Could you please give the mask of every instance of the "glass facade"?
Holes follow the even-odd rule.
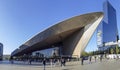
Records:
[[[109,42],[113,42],[117,41],[117,35],[118,37],[117,33],[118,35],[117,24],[116,15],[116,11],[111,4],[107,1],[106,1],[103,6],[103,10],[104,14],[105,15],[101,25],[99,25],[97,32],[97,39],[98,47],[103,47],[105,43]]]
[[[43,50],[33,52],[32,55],[36,55],[36,53],[39,53],[43,55],[42,57],[46,57],[59,56],[61,55],[61,52],[60,47],[53,47],[55,48],[51,48]]]
[[[62,51],[63,43],[61,42],[58,43],[55,43],[55,44],[48,46],[50,47],[46,49],[33,52],[32,53],[33,56],[37,56],[35,55],[42,57],[49,57],[47,58],[51,57],[55,57],[53,56],[58,57],[62,55]]]
[[[3,52],[3,45],[4,44],[0,43],[0,60],[2,60]]]
[[[58,56],[59,56],[59,47],[54,47],[56,48],[44,49],[46,50],[41,50],[40,53],[44,54],[45,57]]]
[[[106,3],[105,1],[104,8],[105,11],[103,12],[106,14],[103,21],[103,42],[106,42],[117,41],[117,24],[116,15],[116,11],[108,1]],[[106,12],[106,10],[107,10],[107,11]],[[106,18],[107,18],[107,19],[106,20]]]
[[[102,25],[101,23],[98,27],[97,32],[97,46],[100,47],[104,44],[101,43],[103,43],[102,34],[103,36],[102,32],[103,34],[102,29]]]

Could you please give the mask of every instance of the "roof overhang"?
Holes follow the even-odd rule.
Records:
[[[40,33],[35,36],[19,47],[19,49],[18,49],[11,53],[13,54],[10,55],[14,56],[21,55],[27,53],[28,53],[39,50],[50,48],[50,46],[56,43],[60,42],[66,38],[66,37],[71,35],[73,33],[79,30],[80,30],[86,26],[89,25],[99,19],[100,16],[103,16],[103,13],[101,12],[97,12],[93,13],[90,13],[77,16],[71,18],[61,22],[55,25],[54,25],[51,27]]]

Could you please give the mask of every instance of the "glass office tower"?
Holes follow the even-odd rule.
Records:
[[[0,60],[2,60],[3,56],[3,45],[4,44],[0,43]]]
[[[100,49],[100,46],[102,50],[108,48],[106,47],[110,47],[108,46],[103,45],[108,42],[113,42],[117,41],[119,37],[118,37],[117,22],[116,15],[116,11],[111,4],[107,1],[106,1],[103,6],[104,18],[101,25],[99,25],[97,32],[97,44]]]

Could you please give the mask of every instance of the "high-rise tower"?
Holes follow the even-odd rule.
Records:
[[[4,44],[0,43],[0,60],[2,60],[3,56],[3,45]]]
[[[116,11],[111,4],[107,1],[103,4],[103,9],[104,15],[105,15],[101,25],[99,25],[97,35],[97,41],[99,49],[101,47],[102,50],[104,46],[104,49],[108,48],[106,47],[111,47],[109,46],[105,46],[105,43],[111,42],[115,42],[118,41],[119,37],[118,35],[117,22],[116,15]]]

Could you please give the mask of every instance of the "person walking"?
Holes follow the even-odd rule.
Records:
[[[44,70],[45,70],[46,63],[46,59],[43,60]]]
[[[100,62],[102,62],[103,55],[100,55]]]
[[[84,63],[84,56],[81,56],[81,65],[85,64]]]
[[[64,58],[62,58],[61,61],[61,67],[66,65],[66,62]]]
[[[56,65],[57,60],[55,58],[53,62],[54,62],[54,68]]]
[[[116,60],[120,59],[119,58],[118,54],[116,57]]]
[[[31,58],[28,60],[30,65],[31,65],[32,59]]]
[[[93,63],[92,62],[91,63],[92,57],[93,56],[89,56],[89,64]]]
[[[94,57],[96,63],[96,54]]]
[[[54,67],[52,66],[53,64],[53,60],[51,58],[50,61],[51,67]]]
[[[62,57],[61,62],[61,68],[64,64],[63,63],[64,61]]]
[[[63,59],[63,65],[66,66],[66,61],[67,60]]]
[[[13,64],[14,63],[13,58],[12,56],[10,59],[11,64]]]

